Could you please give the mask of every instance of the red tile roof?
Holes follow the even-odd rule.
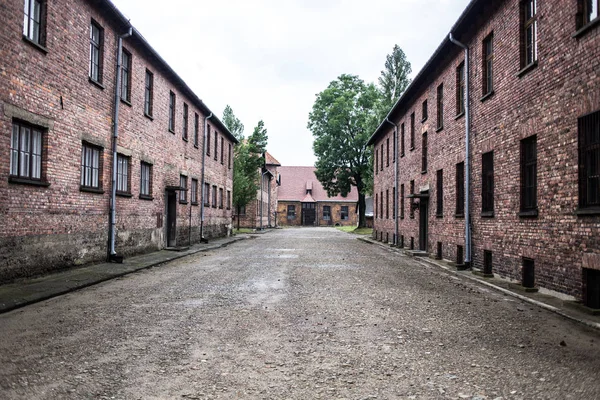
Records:
[[[281,165],[269,152],[265,152],[265,163],[266,165],[281,166]]]
[[[328,198],[327,193],[314,174],[316,167],[298,167],[282,166],[277,168],[281,178],[281,185],[278,189],[278,200],[285,201],[303,201],[307,194],[307,182],[311,182],[312,186],[312,198],[316,201],[335,201],[358,202],[358,193],[354,185],[351,191],[345,198],[340,195]]]

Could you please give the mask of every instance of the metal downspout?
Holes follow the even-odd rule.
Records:
[[[394,183],[395,187],[394,192],[394,210],[395,222],[394,245],[398,245],[399,230],[398,205],[398,170],[399,160],[397,155],[398,151],[398,138],[397,125],[390,121],[388,117],[386,117],[385,121],[394,126],[394,135],[395,137],[394,142],[395,150],[394,154],[395,166],[395,171]]]
[[[469,78],[469,51],[468,46],[460,42],[453,37],[452,32],[449,35],[449,40],[456,45],[464,49],[465,53],[465,96],[464,100],[465,114],[465,261],[465,267],[470,268],[471,266],[472,251],[471,246],[471,230],[470,201],[470,123]]]
[[[110,212],[109,213],[109,248],[108,261],[122,262],[122,257],[118,257],[115,250],[116,232],[116,192],[117,170],[117,148],[118,134],[119,108],[121,93],[121,75],[122,53],[122,43],[123,39],[131,36],[134,30],[130,25],[128,32],[118,36],[117,45],[117,57],[116,82],[114,104],[113,127],[112,149],[113,163],[111,185]]]
[[[207,193],[205,193],[205,168],[206,152],[208,129],[208,120],[213,117],[212,111],[209,116],[204,119],[204,127],[202,159],[201,180],[201,194],[202,192],[201,201],[201,205],[200,209],[201,214],[200,229],[200,242],[207,242],[205,238],[204,239],[203,225],[205,218],[205,198],[204,198]]]

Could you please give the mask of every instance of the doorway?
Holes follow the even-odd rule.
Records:
[[[167,247],[176,247],[176,234],[177,206],[176,208],[177,200],[177,196],[175,191],[170,190],[166,192],[167,196],[166,221],[167,219]]]
[[[419,203],[419,250],[424,251],[428,251],[428,206],[429,198],[425,196],[421,196]]]
[[[315,225],[316,215],[316,203],[302,203],[302,225],[307,226],[313,226]]]

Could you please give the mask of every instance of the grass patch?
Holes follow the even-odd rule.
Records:
[[[233,229],[233,234],[251,233],[253,233],[254,230],[249,228],[241,228],[239,229]]]
[[[361,235],[368,235],[372,234],[373,230],[372,228],[368,228],[364,227],[362,228],[358,228],[354,226],[343,226],[339,227],[335,227],[337,229],[344,232],[356,234]]]

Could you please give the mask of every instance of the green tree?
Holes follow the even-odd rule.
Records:
[[[233,197],[231,201],[239,216],[242,207],[244,207],[256,198],[256,194],[259,187],[259,169],[264,163],[263,155],[266,150],[267,140],[268,142],[267,131],[264,127],[264,123],[261,119],[247,140],[244,136],[244,126],[239,119],[235,116],[231,107],[227,106],[224,111],[222,122],[239,141],[234,150]],[[239,217],[238,219],[238,230],[239,228]]]
[[[235,116],[231,107],[227,105],[223,113],[223,120],[222,118],[223,123],[239,142],[242,142],[244,138],[244,126],[240,120]]]
[[[350,191],[352,186],[356,186],[359,196],[359,227],[365,226],[365,192],[372,173],[371,148],[364,145],[378,124],[377,108],[381,94],[374,84],[366,84],[359,77],[345,74],[330,83],[328,87],[318,95],[309,116],[308,126],[314,137],[313,150],[318,159],[316,163],[316,176],[331,197],[340,194],[345,197]]]
[[[385,118],[395,103],[406,89],[411,81],[408,76],[412,71],[411,64],[407,59],[405,54],[401,48],[396,44],[393,49],[392,53],[386,56],[385,67],[381,72],[381,75],[378,80],[382,95],[381,103],[379,109],[380,119]]]

